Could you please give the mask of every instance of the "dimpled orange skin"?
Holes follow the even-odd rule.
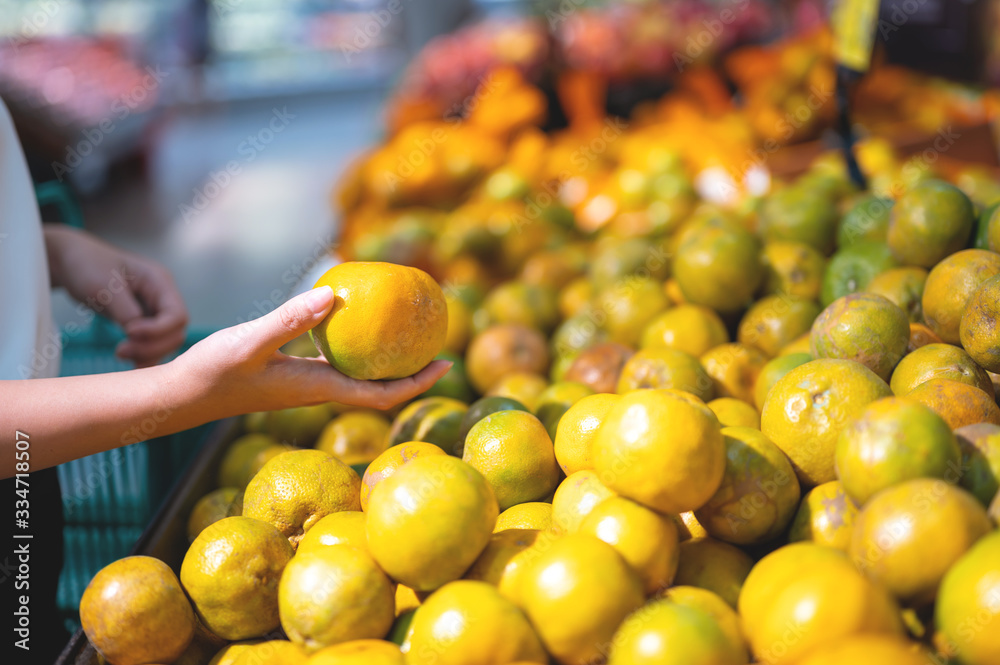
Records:
[[[677,395],[665,390],[640,390],[624,395],[608,412],[592,443],[594,466],[604,484],[613,491],[664,513],[678,513],[698,508],[706,502],[720,486],[725,469],[725,448],[719,424],[713,413],[693,396]]]
[[[909,321],[905,312],[883,296],[870,293],[854,293],[839,298],[833,302],[818,316],[813,324],[810,337],[810,351],[814,358],[835,358],[853,360],[866,366],[887,382],[893,370],[906,353],[910,334]]]
[[[930,344],[942,343],[942,340],[928,327],[924,323],[910,322],[910,339],[907,348],[907,355],[918,349]]]
[[[602,483],[596,470],[588,469],[573,473],[561,482],[554,493],[552,501],[552,527],[556,532],[564,534],[576,532],[584,518],[603,500],[616,494]]]
[[[642,349],[674,348],[697,357],[714,347],[730,341],[725,325],[719,315],[709,308],[697,305],[683,304],[671,308],[660,314],[648,325],[643,333],[641,344]]]
[[[481,394],[485,394],[505,375],[521,371],[542,375],[546,373],[550,359],[548,346],[542,333],[534,329],[514,324],[492,326],[474,337],[470,343],[466,352],[466,370],[470,381],[475,389]]]
[[[369,463],[387,448],[386,436],[391,426],[384,416],[373,412],[359,411],[352,411],[339,416],[326,425],[316,444],[316,448],[336,457],[348,465]]]
[[[563,376],[564,381],[575,381],[588,386],[596,393],[614,393],[617,385],[618,379],[625,364],[634,353],[632,349],[620,344],[612,342],[594,345],[584,350],[574,358]]]
[[[768,359],[762,352],[755,348],[736,342],[718,346],[703,354],[700,360],[707,373],[712,379],[718,397],[732,397],[752,404],[757,380]]]
[[[416,268],[386,263],[366,262],[346,262],[331,268],[316,282],[315,287],[330,286],[336,295],[332,311],[310,333],[318,348],[334,368],[351,377],[364,380],[395,379],[411,376],[431,362],[444,346],[448,321],[446,300],[440,287],[430,275]]]
[[[363,511],[367,511],[367,507],[372,491],[383,480],[391,476],[403,465],[415,458],[428,455],[446,455],[445,451],[434,444],[418,441],[411,441],[390,448],[381,454],[368,466],[362,479],[360,490],[360,503]]]
[[[838,550],[830,550],[832,557],[815,557],[810,568],[799,568],[797,574],[783,577],[784,583],[773,582],[759,589],[753,571],[744,586],[744,593],[762,594],[766,596],[765,604],[756,612],[745,612],[741,597],[740,610],[751,649],[759,662],[768,665],[782,665],[793,662],[815,650],[824,649],[852,636],[864,634],[882,634],[902,637],[903,629],[897,604],[885,589],[867,579],[854,568],[849,559]]]
[[[380,566],[394,579],[418,591],[431,591],[461,576],[478,557],[489,541],[499,512],[496,499],[486,479],[476,470],[461,460],[448,456],[429,455],[417,458],[404,465],[375,488],[369,500],[366,529],[370,551]]]
[[[486,582],[498,588],[502,594],[511,599],[516,598],[515,580],[526,560],[521,554],[541,540],[542,532],[536,529],[527,529],[513,528],[494,533],[486,547],[463,577],[467,579]]]
[[[757,238],[739,225],[718,218],[690,223],[678,234],[679,246],[674,258],[674,276],[687,302],[710,307],[719,312],[735,312],[741,310],[752,297],[763,278],[764,273]]]
[[[949,255],[959,251],[969,239],[974,223],[974,213],[972,204],[962,192],[952,185],[936,180],[928,180],[917,185],[902,195],[896,202],[891,211],[887,242],[893,254],[901,264],[931,268]]]
[[[864,291],[882,295],[904,310],[912,323],[923,321],[922,297],[928,273],[927,269],[909,266],[889,269],[875,276],[868,284]]]
[[[337,545],[349,545],[367,552],[367,539],[365,529],[366,518],[364,513],[359,511],[342,511],[322,517],[304,536],[300,542],[296,552],[300,553],[314,549],[320,549]]]
[[[206,528],[190,546],[181,565],[180,579],[202,623],[213,633],[227,640],[240,640],[259,637],[279,626],[278,587],[281,574],[294,552],[287,539],[272,525],[252,518],[239,516],[226,518]]]
[[[279,586],[279,607],[282,628],[291,640],[310,652],[338,643],[359,639],[372,639],[384,636],[390,629],[395,618],[394,603],[395,592],[390,581],[366,551],[353,547],[340,545],[304,553],[297,553],[284,569]]]
[[[907,394],[908,398],[921,402],[934,410],[946,421],[953,431],[965,426],[984,422],[1000,425],[1000,408],[992,397],[982,390],[961,382],[944,379],[933,379],[921,384]]]
[[[521,609],[500,594],[495,587],[484,582],[469,580],[459,580],[448,584],[432,594],[423,604],[413,619],[407,662],[416,665],[489,665],[495,663],[529,662],[545,664],[548,658],[536,632]]]
[[[808,244],[796,241],[772,241],[765,244],[762,254],[762,260],[764,264],[764,284],[763,291],[764,295],[785,294],[815,300],[819,298],[826,261],[822,253]]]
[[[284,639],[263,641],[252,645],[238,654],[232,662],[232,665],[300,665],[306,661],[308,655],[299,645]]]
[[[490,414],[475,424],[466,436],[462,460],[484,475],[492,488],[500,509],[505,510],[516,504],[539,500],[554,491],[559,482],[561,474],[548,433],[538,418],[528,412],[509,410]]]
[[[991,372],[1000,372],[1000,336],[997,331],[998,323],[1000,319],[1000,275],[985,281],[969,299],[967,308],[962,317],[960,329],[960,338],[963,346],[977,363]]]
[[[639,575],[643,582],[646,595],[659,592],[670,586],[676,573],[679,557],[678,529],[673,520],[624,497],[610,497],[599,504],[582,521],[578,532],[591,535],[613,546],[616,550]]]
[[[668,348],[642,349],[631,357],[624,366],[618,380],[616,393],[623,394],[633,390],[648,388],[672,388],[690,392],[703,400],[710,400],[714,395],[713,383],[697,358],[677,349]]]
[[[962,455],[961,467],[964,471],[959,482],[962,487],[974,495],[984,505],[989,505],[991,500],[1000,492],[1000,426],[988,423],[981,423],[960,428],[955,432]]]
[[[325,648],[312,655],[304,665],[405,665],[405,658],[398,645],[384,640],[372,639],[365,639],[346,642]]]
[[[234,501],[240,493],[240,490],[234,487],[223,487],[213,491],[198,500],[189,517],[187,525],[188,540],[193,541],[202,530],[213,523],[227,516]]]
[[[983,538],[946,573],[941,585],[936,607],[936,623],[941,632],[949,651],[958,655],[961,663],[971,665],[989,665],[1000,662],[1000,584],[1000,531],[994,531]]]
[[[854,361],[837,359],[821,359],[808,362],[791,370],[774,385],[766,398],[761,419],[761,431],[788,456],[803,486],[810,487],[836,479],[835,464],[836,442],[844,426],[874,400],[892,395],[889,386],[868,368]]]
[[[901,602],[917,607],[933,603],[942,578],[950,567],[979,539],[993,528],[984,507],[969,493],[940,479],[921,478],[905,482],[887,489],[872,497],[863,507],[856,521],[849,551],[856,567],[868,577],[885,585]]]
[[[751,563],[752,568],[746,576],[739,594],[737,609],[743,621],[744,631],[747,636],[772,602],[775,589],[781,589],[810,570],[819,568],[832,560],[837,566],[848,560],[845,553],[833,548],[813,543],[798,542],[783,546],[764,556],[755,564]]]
[[[550,530],[552,526],[552,504],[544,502],[528,502],[518,504],[500,513],[494,528],[494,533],[509,529],[523,529]]]
[[[611,546],[591,536],[580,534],[571,534],[559,538],[529,562],[519,581],[519,602],[538,632],[547,651],[560,663],[567,665],[583,665],[596,662],[602,655],[624,617],[643,604],[642,585],[637,575]]]
[[[593,468],[591,449],[592,440],[610,408],[618,401],[619,396],[611,394],[596,394],[585,397],[570,407],[559,421],[553,443],[556,459],[563,472],[568,475],[580,470]]]
[[[791,464],[782,452],[758,430],[745,427],[727,427],[722,429],[727,457],[723,481],[714,495],[702,506],[694,511],[695,517],[711,536],[734,544],[751,544],[769,541],[782,534],[794,515],[799,502],[800,487]]]
[[[152,557],[130,556],[113,562],[99,571],[87,586],[80,602],[80,619],[88,639],[108,661],[117,665],[139,665],[158,662],[173,662],[184,652],[196,632],[194,613],[175,574],[165,563]]]
[[[944,342],[951,344],[960,344],[960,324],[970,299],[983,282],[1000,273],[1000,255],[990,251],[977,249],[968,249],[956,253],[946,258],[931,269],[926,282],[922,298],[923,311],[925,322]]]
[[[716,416],[723,427],[737,426],[754,428],[760,430],[760,416],[756,408],[741,400],[734,398],[725,397],[716,399],[707,403],[708,407]]]
[[[901,638],[879,635],[861,635],[852,637],[841,643],[816,650],[797,662],[796,665],[927,665],[935,662],[934,657],[921,646]]]
[[[734,644],[713,616],[702,608],[671,602],[667,600],[655,600],[642,607],[627,618],[616,632],[612,642],[608,665],[725,665],[743,665],[746,661],[745,649],[739,644]]]
[[[735,609],[717,594],[709,590],[691,586],[673,586],[662,593],[659,597],[676,604],[694,608],[705,612],[711,616],[722,631],[731,645],[734,646],[740,657],[739,661],[740,665],[745,665],[749,660],[746,641],[743,634],[739,616]]]
[[[670,304],[660,282],[650,278],[626,277],[602,289],[595,298],[595,304],[598,310],[606,315],[607,319],[605,326],[611,340],[634,348],[639,345],[644,329],[659,313],[667,309]]]
[[[988,373],[973,360],[969,354],[960,347],[942,343],[931,343],[923,346],[907,354],[896,367],[890,380],[890,387],[897,396],[905,396],[921,384],[932,379],[946,379],[962,382],[980,389],[992,396],[994,390],[992,381]]]
[[[248,484],[243,501],[242,515],[264,521],[276,526],[295,548],[304,534],[320,519],[328,514],[342,510],[360,510],[360,479],[354,470],[327,453],[317,450],[294,450],[272,458]]]
[[[953,482],[961,473],[961,452],[955,437],[945,421],[929,407],[907,398],[891,397],[874,401],[841,432],[836,451],[836,465],[838,477],[845,491],[857,505],[861,506],[879,491],[913,478],[950,478]]]
[[[711,591],[716,594],[735,609],[744,583],[755,562],[741,549],[733,545],[706,536],[692,538],[681,543],[679,547],[680,554],[678,569],[674,579],[675,585],[693,586]]]
[[[820,307],[815,301],[782,294],[763,297],[752,305],[740,321],[737,338],[740,343],[757,349],[770,358],[776,356],[783,348],[803,334],[809,332],[813,322],[820,313]]]
[[[762,411],[765,400],[773,385],[782,377],[794,368],[813,360],[812,356],[807,352],[780,355],[770,360],[761,370],[754,388],[754,405],[758,412]]]
[[[803,497],[798,510],[789,529],[789,542],[808,541],[842,550],[846,552],[850,544],[851,533],[858,514],[858,508],[847,496],[839,481],[832,481],[815,487]]]

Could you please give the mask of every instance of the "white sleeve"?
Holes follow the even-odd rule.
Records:
[[[61,351],[59,336],[53,326],[50,298],[50,283],[41,223],[33,186],[22,149],[15,133],[11,117],[5,104],[0,99],[0,379],[22,379],[58,376]]]

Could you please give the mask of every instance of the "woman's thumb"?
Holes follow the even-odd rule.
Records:
[[[242,325],[254,327],[253,334],[256,344],[270,351],[274,351],[319,324],[329,312],[335,300],[333,290],[328,286],[322,286],[299,295],[287,301],[278,308],[257,320]]]

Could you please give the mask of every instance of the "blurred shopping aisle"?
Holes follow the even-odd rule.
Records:
[[[131,162],[116,168],[106,189],[83,203],[86,227],[111,242],[160,261],[172,270],[190,309],[193,329],[221,328],[248,318],[287,296],[305,270],[324,254],[337,225],[328,201],[332,185],[350,161],[379,134],[381,90],[369,90],[334,95],[239,103],[215,109],[177,113],[165,118],[155,130],[145,164]],[[64,297],[56,305],[61,322],[73,320],[76,308]]]

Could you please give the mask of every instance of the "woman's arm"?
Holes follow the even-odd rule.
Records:
[[[320,323],[333,305],[333,291],[323,286],[292,299],[264,317],[217,332],[166,365],[110,374],[20,381],[0,381],[0,478],[15,474],[15,445],[20,431],[30,437],[30,470],[34,471],[94,453],[187,429],[216,419],[244,413],[316,404],[332,401],[384,409],[422,393],[449,370],[450,362],[436,361],[411,378],[382,382],[354,380],[335,370],[322,358],[296,358],[281,354],[279,347]]]

